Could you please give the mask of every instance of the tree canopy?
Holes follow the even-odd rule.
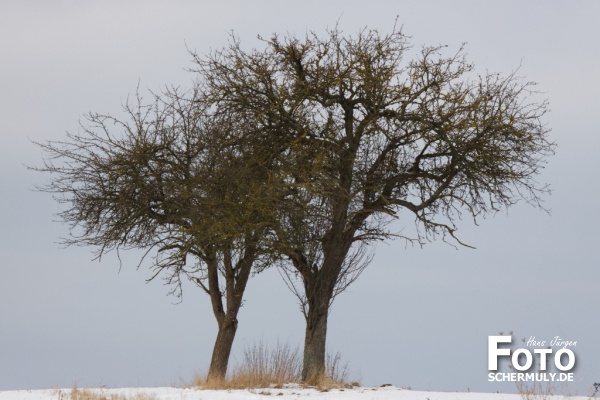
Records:
[[[96,246],[101,256],[107,250],[125,248],[155,249],[154,268],[180,289],[180,277],[187,277],[210,295],[219,330],[211,367],[215,376],[224,376],[237,322],[236,318],[250,273],[278,263],[301,304],[306,321],[303,379],[311,383],[323,376],[328,315],[333,299],[360,275],[371,259],[368,243],[397,237],[389,223],[398,219],[417,224],[416,236],[404,238],[421,243],[439,237],[463,244],[455,233],[461,217],[476,219],[523,201],[538,207],[549,188],[535,180],[554,149],[542,119],[547,110],[546,101],[537,101],[534,85],[513,74],[476,73],[463,48],[451,53],[445,46],[425,47],[413,53],[404,34],[396,28],[388,35],[368,28],[348,36],[336,28],[321,36],[311,32],[302,38],[276,35],[262,40],[263,48],[246,51],[234,36],[228,46],[204,56],[192,53],[198,83],[187,93],[172,88],[145,105],[140,97],[126,107],[127,120],[90,113],[81,135],[69,135],[66,141],[40,144],[49,157],[41,170],[53,173],[54,178],[44,190],[54,192],[67,207],[61,216],[76,233],[67,243]]]
[[[98,258],[110,250],[139,249],[145,251],[140,264],[150,255],[154,272],[149,281],[161,275],[172,288],[172,294],[181,295],[182,278],[189,279],[210,296],[213,312],[219,328],[209,371],[209,377],[224,378],[237,325],[237,318],[246,285],[253,269],[257,273],[272,263],[273,254],[268,243],[272,240],[268,228],[273,215],[272,194],[262,186],[267,182],[268,151],[260,151],[256,137],[250,143],[234,121],[214,116],[201,96],[200,85],[187,92],[171,89],[145,102],[139,95],[124,106],[125,118],[95,113],[88,114],[81,126],[82,133],[68,135],[65,141],[40,143],[47,157],[44,166],[37,169],[53,174],[50,183],[41,189],[53,193],[59,202],[66,205],[59,217],[70,226],[72,235],[64,242],[70,245],[86,245],[96,247]]]
[[[464,215],[475,219],[513,205],[522,199],[538,207],[548,187],[537,183],[536,178],[553,148],[541,119],[546,112],[546,101],[536,102],[532,83],[524,82],[515,74],[476,74],[463,49],[449,54],[444,46],[424,47],[414,60],[405,61],[409,49],[407,37],[396,29],[388,35],[367,28],[349,37],[336,28],[321,36],[311,33],[302,38],[275,35],[263,41],[265,49],[245,51],[235,38],[227,47],[206,57],[195,55],[197,70],[206,84],[209,99],[222,114],[239,116],[287,147],[291,158],[300,160],[295,173],[285,174],[285,180],[290,189],[280,203],[279,225],[275,231],[281,251],[287,258],[286,270],[301,279],[301,286],[294,289],[302,300],[303,311],[307,321],[303,378],[309,380],[323,373],[327,316],[332,299],[356,277],[369,260],[364,244],[394,236],[387,223],[400,217],[412,216],[418,227],[418,236],[410,239],[421,242],[442,235],[463,244],[456,235],[457,222]]]

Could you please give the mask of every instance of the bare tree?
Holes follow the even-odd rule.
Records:
[[[202,100],[201,87],[197,86],[185,94],[174,88],[158,95],[148,104],[139,96],[124,107],[126,117],[122,119],[95,113],[87,115],[80,134],[71,134],[62,142],[37,143],[46,154],[44,166],[36,169],[51,174],[52,180],[40,190],[54,193],[57,200],[66,206],[59,217],[70,226],[71,236],[64,241],[69,245],[88,245],[97,248],[97,259],[110,250],[141,249],[145,251],[140,264],[149,257],[154,271],[150,281],[161,274],[173,288],[171,293],[181,296],[182,278],[189,279],[209,295],[218,327],[208,378],[224,378],[238,323],[237,319],[247,282],[253,269],[259,271],[273,262],[267,244],[270,240],[266,224],[274,207],[268,200],[269,191],[261,188],[266,180],[267,153],[260,153],[258,141],[253,137],[251,146],[236,121],[214,117]]]
[[[462,49],[450,55],[444,47],[424,47],[412,62],[403,60],[408,48],[407,39],[396,27],[389,35],[366,29],[352,36],[344,36],[336,27],[323,38],[311,33],[303,38],[274,36],[264,41],[265,49],[245,51],[235,37],[228,46],[205,57],[195,55],[196,69],[207,86],[209,99],[219,115],[236,116],[281,146],[281,163],[288,163],[277,175],[278,182],[288,186],[287,193],[279,200],[277,222],[273,227],[280,251],[287,259],[287,272],[298,276],[302,283],[299,292],[306,321],[303,379],[308,382],[320,379],[324,370],[327,322],[332,299],[351,282],[368,262],[363,246],[373,241],[393,238],[389,222],[401,217],[413,217],[417,227],[416,241],[421,242],[439,237],[463,244],[456,236],[457,222],[463,215],[475,219],[511,206],[522,200],[540,208],[541,197],[549,190],[535,180],[554,146],[548,139],[548,130],[540,120],[546,111],[546,101],[536,102],[532,83],[524,82],[514,74],[475,74]]]

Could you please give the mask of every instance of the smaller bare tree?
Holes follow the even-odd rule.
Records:
[[[96,259],[111,250],[144,249],[140,264],[149,257],[154,272],[149,281],[161,275],[174,287],[170,293],[181,296],[182,278],[189,279],[209,295],[218,327],[208,378],[224,378],[238,323],[237,319],[247,282],[253,270],[259,271],[273,262],[266,245],[270,240],[266,224],[274,210],[268,190],[261,190],[266,178],[268,156],[260,151],[257,141],[250,143],[234,120],[213,117],[202,99],[200,85],[187,92],[171,89],[160,95],[153,95],[153,100],[146,105],[139,95],[124,107],[126,117],[122,119],[96,113],[88,114],[81,126],[82,134],[69,134],[64,141],[37,143],[46,154],[44,165],[36,170],[52,174],[51,182],[39,189],[54,194],[57,201],[67,207],[58,216],[69,226],[71,235],[63,241],[68,245],[84,245],[96,247]]]

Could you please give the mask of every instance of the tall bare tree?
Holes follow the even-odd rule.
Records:
[[[147,105],[140,96],[125,106],[125,118],[93,113],[87,116],[79,134],[69,134],[65,141],[38,143],[46,155],[44,166],[36,169],[52,174],[50,183],[39,189],[55,194],[56,199],[67,207],[59,215],[70,226],[71,236],[64,241],[70,245],[88,245],[96,248],[98,258],[110,250],[141,249],[145,251],[141,261],[150,257],[154,272],[150,280],[162,274],[168,283],[174,285],[171,293],[181,296],[182,278],[188,278],[210,296],[212,307],[218,326],[209,372],[209,378],[224,378],[238,323],[237,319],[246,286],[253,269],[259,271],[273,262],[267,250],[270,239],[267,222],[272,218],[274,206],[268,200],[269,190],[263,190],[269,159],[267,152],[260,153],[259,141],[255,135],[250,143],[240,126],[230,119],[214,117],[202,100],[201,87],[197,86],[188,92],[173,89],[156,96]]]
[[[274,36],[264,41],[264,49],[245,51],[234,37],[229,46],[205,56],[195,55],[196,69],[207,86],[209,98],[219,115],[235,116],[277,142],[288,165],[276,179],[289,187],[278,207],[278,224],[273,226],[280,252],[286,256],[288,273],[296,274],[302,282],[300,293],[306,322],[303,379],[310,383],[323,375],[328,315],[333,298],[357,276],[369,260],[364,244],[394,237],[388,223],[398,218],[415,219],[417,236],[409,239],[421,242],[442,236],[462,244],[456,236],[457,222],[463,215],[475,219],[513,205],[521,199],[540,208],[541,197],[549,190],[535,180],[554,146],[548,139],[548,130],[540,120],[546,111],[546,101],[536,102],[532,83],[524,82],[514,74],[475,74],[462,49],[453,54],[442,47],[424,47],[411,62],[403,59],[408,52],[407,38],[396,27],[389,35],[366,29],[347,37],[336,28],[323,37],[311,33],[303,38]]]

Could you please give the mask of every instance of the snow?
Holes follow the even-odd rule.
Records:
[[[391,386],[379,388],[369,388],[357,387],[349,389],[333,389],[326,391],[310,388],[294,387],[263,389],[225,390],[209,390],[167,387],[157,388],[89,389],[85,389],[94,392],[108,399],[129,400],[263,400],[273,397],[279,400],[293,400],[297,399],[320,400],[448,400],[522,400],[521,396],[517,394],[487,393],[439,392],[414,391]],[[0,400],[70,400],[71,389],[48,389],[46,390],[29,390],[7,391],[0,392]],[[567,398],[571,400],[585,400],[589,397],[566,397],[562,396],[544,397],[547,399],[562,400]]]

